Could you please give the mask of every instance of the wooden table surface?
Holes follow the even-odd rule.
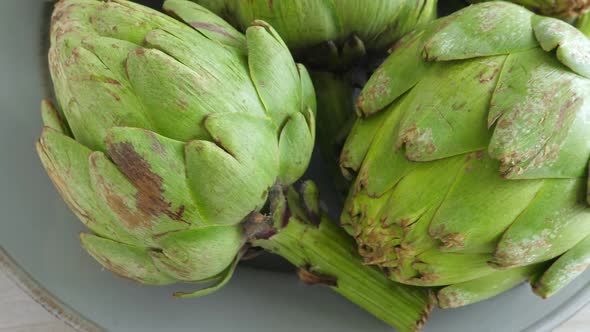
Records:
[[[75,332],[56,318],[47,313],[43,308],[31,299],[0,271],[0,332]],[[590,331],[590,306],[583,310],[563,325],[553,332],[586,332]]]

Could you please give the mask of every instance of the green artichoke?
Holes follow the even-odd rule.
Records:
[[[315,97],[311,81],[304,67],[295,64],[286,46],[274,30],[265,22],[255,21],[244,36],[221,19],[199,5],[180,0],[168,0],[165,5],[166,9],[191,8],[192,27],[156,11],[122,0],[63,0],[57,3],[52,19],[49,62],[59,110],[48,101],[42,102],[43,132],[37,144],[38,154],[54,184],[72,210],[93,234],[81,234],[82,245],[97,261],[116,274],[146,284],[162,285],[178,282],[211,282],[209,286],[194,292],[175,294],[182,297],[200,296],[216,290],[226,283],[244,252],[255,245],[281,255],[297,266],[304,281],[328,286],[379,318],[403,331],[414,331],[424,322],[431,308],[432,300],[428,290],[393,283],[376,268],[364,265],[351,238],[321,213],[315,185],[304,183],[301,196],[290,186],[307,168],[314,142]]]
[[[590,9],[590,0],[509,0],[509,1],[526,7],[540,14],[565,19],[573,19],[586,12]],[[479,3],[487,1],[497,1],[495,0],[467,0],[467,2],[474,3]]]
[[[590,262],[590,209],[587,201],[588,161],[590,154],[590,41],[576,29],[561,20],[536,15],[520,6],[505,2],[490,2],[468,7],[405,36],[363,89],[357,105],[360,116],[347,139],[341,158],[342,170],[350,176],[357,175],[342,215],[342,225],[356,239],[366,263],[378,265],[395,281],[419,286],[439,286],[438,299],[441,307],[455,307],[479,301],[506,290],[529,278],[536,293],[544,297],[550,296],[584,270]]]
[[[202,8],[202,20],[211,24],[197,31],[163,14],[126,1],[69,0],[57,3],[52,19],[49,60],[56,96],[65,120],[46,102],[43,109],[45,127],[37,146],[40,157],[55,185],[74,212],[95,235],[82,235],[82,244],[96,259],[115,273],[148,284],[167,284],[178,281],[225,280],[246,241],[241,224],[243,219],[264,206],[269,190],[274,184],[289,185],[299,178],[307,167],[313,146],[315,98],[311,81],[304,67],[294,63],[288,50],[274,30],[259,20],[243,35],[213,14]]]

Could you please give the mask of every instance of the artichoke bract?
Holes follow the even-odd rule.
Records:
[[[49,62],[59,110],[48,101],[42,102],[43,131],[37,145],[40,158],[54,184],[72,210],[93,234],[81,234],[82,246],[101,264],[116,274],[145,284],[162,285],[178,282],[210,282],[208,286],[193,292],[175,294],[184,297],[194,297],[214,292],[228,281],[239,259],[254,245],[278,254],[296,265],[304,282],[328,286],[387,323],[403,331],[414,331],[424,323],[431,309],[433,300],[429,291],[392,282],[375,267],[364,265],[351,238],[320,211],[317,190],[313,183],[305,182],[299,194],[290,185],[301,177],[308,165],[314,142],[315,95],[311,81],[304,67],[295,64],[286,45],[266,22],[255,21],[244,36],[221,19],[198,5],[181,0],[169,0],[166,8],[191,6],[194,23],[191,27],[166,15],[126,1],[64,0],[57,3],[52,19]]]
[[[590,0],[511,0],[509,1],[526,7],[540,14],[565,19],[573,19],[586,12],[590,9]],[[474,3],[478,3],[486,1],[496,1],[494,0],[467,0],[467,2]]]
[[[241,222],[252,212],[262,208],[273,184],[290,185],[305,172],[313,148],[315,100],[312,84],[304,67],[295,64],[287,48],[275,31],[263,21],[256,21],[243,35],[212,13],[202,9],[202,21],[210,23],[196,30],[161,13],[126,1],[71,0],[58,2],[52,17],[49,65],[61,114],[47,102],[43,103],[44,130],[37,145],[38,153],[53,182],[73,211],[95,235],[82,234],[82,244],[91,255],[115,273],[148,284],[167,284],[178,281],[226,280],[246,241]]]
[[[438,292],[439,306],[454,307],[479,301],[506,290],[529,278],[536,292],[543,297],[551,295],[583,271],[589,264],[590,209],[587,201],[588,161],[590,154],[590,41],[576,29],[561,20],[536,15],[520,6],[505,2],[490,2],[471,6],[407,35],[394,48],[393,52],[364,87],[357,104],[359,117],[348,138],[341,157],[343,172],[356,177],[342,216],[342,224],[356,239],[366,263],[378,265],[395,281],[419,286],[443,286]]]

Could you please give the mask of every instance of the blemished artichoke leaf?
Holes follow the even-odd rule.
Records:
[[[392,188],[406,172],[410,170],[415,166],[409,163],[403,162],[406,157],[402,154],[396,153],[398,128],[396,124],[403,115],[400,104],[397,104],[392,106],[385,119],[382,119],[383,123],[371,143],[370,148],[366,153],[365,160],[359,172],[358,179],[362,179],[353,190],[361,190],[360,186],[365,187],[369,195],[375,197],[379,197]],[[398,172],[382,172],[381,170],[388,167],[395,168]],[[373,176],[379,172],[380,176]],[[351,140],[347,140],[348,145]]]
[[[448,286],[444,307],[463,305],[493,296],[528,278],[537,277],[548,261],[567,255],[568,250],[590,234],[590,208],[587,202],[587,167],[590,154],[590,133],[587,129],[590,116],[590,82],[585,72],[590,53],[590,42],[581,33],[565,23],[538,16],[517,5],[499,1],[471,6],[416,30],[397,43],[388,58],[369,80],[361,93],[357,106],[359,118],[353,127],[341,155],[341,166],[345,174],[356,177],[350,190],[341,219],[343,227],[356,239],[365,263],[379,265],[394,281],[423,286]],[[505,269],[507,280],[477,291],[480,283],[503,277],[495,272]]]
[[[487,263],[490,259],[491,255],[483,253],[479,254],[475,253],[471,254],[455,253],[446,253],[431,249],[417,255],[418,261],[411,263],[411,268],[415,270],[416,275],[415,284],[426,284],[436,286],[440,286],[458,283],[481,277],[493,272],[493,268]]]
[[[532,19],[535,35],[541,46],[547,52],[557,48],[556,54],[559,61],[576,73],[590,79],[590,57],[587,55],[590,51],[590,40],[567,23],[557,19],[536,16]]]
[[[535,293],[544,298],[549,297],[568,284],[579,275],[585,271],[590,265],[590,235],[588,235],[550,265],[539,278],[534,281],[533,286]]]
[[[503,267],[520,266],[549,260],[561,254],[590,233],[590,210],[586,205],[583,197],[586,189],[586,182],[578,177],[573,179],[558,179],[546,180],[534,199],[504,233],[495,250],[493,262]]]
[[[101,152],[93,152],[89,161],[93,186],[106,206],[131,232],[149,230],[153,235],[186,228],[192,224],[201,226],[205,224],[197,211],[186,180],[173,176],[185,173],[182,143],[158,137],[154,133],[134,128],[116,128],[110,129],[108,148],[109,157],[113,160],[114,165]]]
[[[107,69],[107,76],[111,76],[113,80],[125,85],[128,81],[126,60],[128,54],[139,48],[138,45],[127,41],[108,37],[96,36],[89,36],[81,41],[84,50],[90,50]]]
[[[121,243],[94,235],[81,233],[80,238],[82,246],[98,261],[112,272],[122,277],[130,279],[144,284],[157,285],[169,285],[178,281],[169,275],[160,271],[154,263],[149,253],[150,249]]]
[[[393,52],[375,72],[373,73],[364,87],[362,95],[358,97],[357,105],[358,111],[362,115],[369,116],[374,114],[381,110],[410,89],[419,81],[430,64],[421,57],[423,51],[424,39],[428,31],[420,30],[409,34],[396,43],[392,50]]]
[[[480,278],[460,283],[452,284],[441,289],[437,294],[438,305],[442,308],[455,308],[484,300],[502,292],[507,291],[525,281],[543,269],[543,263],[536,265],[531,265],[513,269],[505,270],[497,270]]]
[[[492,2],[474,6],[470,6],[443,19],[444,23],[438,25],[433,34],[424,44],[424,55],[426,60],[435,61],[444,61],[457,60],[512,53],[538,47],[538,43],[534,35],[531,20],[534,14],[520,6],[504,2]]]
[[[57,190],[77,217],[93,232],[101,236],[113,239],[120,242],[132,245],[141,245],[141,240],[132,235],[107,212],[103,210],[98,200],[97,193],[91,190],[91,179],[89,170],[86,166],[92,151],[68,136],[46,127],[43,131],[37,145],[37,150],[41,160]]]
[[[449,187],[445,188],[446,195],[430,222],[429,235],[440,241],[440,249],[446,251],[465,251],[488,252],[492,251],[503,231],[521,214],[523,205],[538,197],[537,194],[543,183],[542,181],[499,181],[498,168],[498,162],[485,156],[485,152],[468,155],[465,162]],[[474,222],[479,226],[474,228]]]
[[[69,130],[64,122],[61,114],[59,113],[50,100],[42,100],[41,105],[41,112],[43,124],[45,126],[67,136],[71,136]]]
[[[171,210],[168,202],[161,196],[160,186],[161,178],[152,173],[144,179],[139,188],[132,184],[126,176],[117,169],[102,152],[97,151],[91,154],[88,161],[90,172],[92,187],[104,209],[110,212],[114,219],[130,233],[150,247],[155,247],[152,237],[153,235],[188,228],[188,223],[170,218],[166,214],[178,219],[183,217]],[[137,174],[143,174],[151,171],[139,163],[133,166],[138,168]],[[141,179],[136,174],[135,180]]]
[[[531,10],[540,14],[560,18],[566,20],[571,20],[587,12],[590,7],[590,1],[586,0],[508,0],[511,2],[525,6]],[[495,0],[467,0],[467,2],[476,3],[487,1],[497,1]]]
[[[387,117],[389,116],[389,112],[379,112],[367,118],[358,118],[354,123],[346,139],[340,155],[340,164],[342,173],[347,179],[351,179],[353,176],[353,172],[358,171],[367,152],[377,133]],[[345,144],[348,140],[357,142],[354,144]]]
[[[234,47],[246,52],[246,40],[243,34],[242,34],[224,20],[210,11],[203,7],[191,2],[183,0],[169,0],[165,1],[162,9],[170,15],[178,18],[192,27],[197,30],[211,40],[214,40],[228,46]]]
[[[114,127],[109,130],[107,138],[107,147],[108,155],[117,167],[129,180],[132,185],[140,192],[138,197],[144,196],[149,198],[145,206],[154,218],[159,205],[161,212],[161,217],[168,217],[171,221],[200,226],[212,221],[203,219],[199,214],[191,193],[191,189],[186,180],[177,174],[186,174],[184,147],[183,143],[143,129],[123,127]]]
[[[459,154],[476,151],[485,148],[489,138],[481,134],[487,131],[486,123],[483,119],[489,107],[490,95],[494,90],[499,71],[504,61],[504,56],[486,58],[483,64],[481,59],[471,59],[446,69],[444,63],[437,63],[425,73],[400,104],[403,109],[407,111],[400,122],[397,146],[404,145],[406,158],[415,161],[427,161],[445,158]],[[430,87],[439,87],[434,90]]]
[[[589,106],[584,102],[583,95],[590,87],[588,81],[569,71],[550,54],[538,48],[527,51],[511,54],[505,63],[501,77],[492,98],[488,119],[488,125],[495,125],[488,151],[492,157],[501,161],[500,172],[508,178],[576,177],[584,174],[590,153],[590,146],[584,143],[590,141],[590,133],[574,123],[579,121],[588,122],[584,117],[580,118],[579,113],[585,114]],[[569,144],[565,145],[564,140],[570,140]],[[580,128],[581,132],[572,131]],[[567,151],[574,147],[575,151]]]
[[[426,163],[418,165],[411,169],[396,183],[394,188],[390,192],[388,200],[387,204],[392,208],[383,211],[381,218],[386,218],[387,225],[394,224],[404,227],[407,227],[415,223],[421,223],[429,215],[433,214],[437,208],[445,198],[451,186],[459,174],[465,167],[465,159],[462,155],[461,157],[447,158],[438,163]],[[425,239],[429,239],[421,234],[414,238],[411,231],[405,235],[404,247],[421,248],[420,243]],[[416,186],[421,185],[423,181],[427,182],[432,190],[426,191],[420,191],[416,190]],[[400,205],[393,203],[403,198],[406,204]],[[395,154],[402,154],[400,150]]]
[[[81,47],[76,47],[70,57],[52,67],[53,76],[56,87],[56,95],[76,140],[94,150],[105,150],[104,138],[108,129],[116,124],[145,128],[149,130],[153,129],[151,122],[143,111],[144,107],[129,85],[118,81],[109,69],[103,64],[99,58],[90,51]],[[58,60],[51,57],[51,52],[60,52],[56,47],[50,50],[50,63]],[[110,112],[103,112],[106,108]]]

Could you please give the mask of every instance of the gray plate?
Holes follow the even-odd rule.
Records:
[[[193,289],[191,285],[178,285],[170,287],[146,287],[115,277],[103,269],[82,251],[78,243],[78,233],[84,229],[58,196],[40,165],[33,144],[40,132],[39,101],[48,95],[45,53],[41,41],[45,40],[44,1],[3,0],[0,5],[0,208],[2,219],[0,226],[0,244],[15,261],[9,260],[6,253],[0,250],[0,267],[8,271],[19,284],[60,317],[79,327],[94,328],[82,316],[106,329],[114,331],[165,331],[186,329],[211,332],[230,331],[303,331],[391,331],[388,327],[326,288],[303,286],[292,274],[266,271],[250,267],[241,267],[230,284],[218,293],[197,300],[178,300],[171,297],[172,291]],[[590,273],[586,273],[552,299],[544,301],[531,294],[528,285],[522,285],[511,291],[488,301],[457,310],[435,311],[424,331],[521,331],[547,331],[564,321],[590,300]]]

